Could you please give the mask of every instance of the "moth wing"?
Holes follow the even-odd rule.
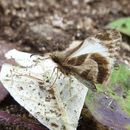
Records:
[[[71,67],[72,71],[73,71],[85,79],[93,81],[96,81],[96,79],[98,72],[98,64],[96,63],[97,62],[92,59],[90,59],[86,58],[83,63],[80,64],[78,63],[74,65],[71,65]]]
[[[115,30],[103,30],[105,31],[101,31],[95,35],[95,38],[100,39],[98,40],[102,41],[103,45],[107,48],[109,49],[109,53],[112,54],[109,56],[114,57],[116,57],[117,58],[119,54],[120,49],[122,40],[122,37],[119,31]]]
[[[72,74],[82,83],[87,87],[94,91],[96,91],[96,88],[94,84],[95,83],[97,82],[98,72],[98,66],[97,62],[92,59],[89,58],[88,55],[83,55],[76,58],[73,58],[67,62],[69,67],[71,67]]]
[[[67,61],[68,66],[71,66],[71,71],[72,71],[80,76],[85,79],[91,81],[98,83],[102,83],[108,79],[110,72],[111,71],[109,63],[106,58],[101,55],[97,53],[89,53],[91,54],[87,54],[72,58]]]
[[[88,88],[94,92],[98,91],[97,90],[96,86],[95,86],[94,82],[90,81],[87,80],[78,75],[75,75],[76,78],[83,84]]]
[[[80,43],[75,50],[75,51],[68,56],[67,59],[69,59],[79,56],[91,53],[97,53],[106,58],[107,60],[110,64],[110,66],[112,66],[114,62],[114,58],[116,57],[117,58],[120,48],[120,44],[122,40],[121,34],[118,31],[114,30],[105,30],[103,31],[98,33],[93,37],[88,37],[88,38],[83,41],[85,42]]]
[[[68,57],[71,58],[79,56],[86,54],[93,53],[98,53],[103,55],[104,56],[108,56],[108,49],[101,44],[101,41],[93,37],[87,37],[89,38],[85,39],[83,43],[81,43],[82,45],[73,53]]]

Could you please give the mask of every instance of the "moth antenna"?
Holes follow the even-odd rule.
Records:
[[[45,60],[50,58],[50,55],[47,55],[47,57],[39,57],[36,53],[35,55],[34,53],[30,55],[30,59],[31,58],[34,56],[38,56],[38,58],[36,59],[41,60]],[[35,66],[37,63],[36,61],[36,63]],[[41,56],[41,55],[40,54],[40,56]],[[31,65],[31,67],[32,67],[32,66]]]
[[[21,76],[25,76],[33,79],[39,81],[43,82],[44,81],[40,79],[33,76],[24,74],[24,75]]]
[[[30,56],[30,58],[34,56],[34,55],[38,55],[34,53],[33,52]]]
[[[30,75],[25,74],[21,74],[17,72],[14,72],[19,76],[24,76],[38,81],[42,82],[44,81],[40,79]]]

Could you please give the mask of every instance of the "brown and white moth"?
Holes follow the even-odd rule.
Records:
[[[95,83],[97,83],[101,84],[107,81],[111,72],[111,70],[114,64],[114,60],[117,55],[120,48],[120,44],[122,39],[121,36],[121,35],[118,31],[114,30],[106,30],[99,33],[92,37],[89,37],[79,44],[75,46],[75,45],[72,44],[69,48],[64,51],[58,52],[60,51],[58,51],[51,53],[50,52],[50,56],[54,62],[58,64],[58,68],[64,73],[67,75],[73,75],[81,82],[89,88],[94,91],[96,91]]]

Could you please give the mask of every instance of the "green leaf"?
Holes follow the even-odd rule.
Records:
[[[112,29],[116,29],[121,32],[125,34],[130,36],[130,17],[126,17],[128,18],[123,18],[117,19],[117,20],[112,22],[107,25],[108,28]]]
[[[123,130],[130,130],[129,128],[130,126],[130,69],[127,65],[119,63],[119,69],[117,70],[114,69],[110,77],[109,81],[106,86],[100,85],[96,85],[98,90],[98,92],[96,93],[91,92],[93,91],[89,91],[86,98],[86,104],[89,109],[94,117],[95,117],[95,119],[104,125],[116,130],[118,129]]]

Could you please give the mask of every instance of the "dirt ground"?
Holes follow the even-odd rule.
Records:
[[[88,36],[97,32],[105,28],[108,23],[119,18],[130,16],[130,0],[0,0],[0,46],[4,47],[1,50],[1,51],[7,48],[9,49],[14,47],[20,50],[30,52],[43,54],[46,52],[50,52],[56,50],[63,50],[74,40],[83,40]],[[11,96],[7,96],[0,104],[0,110],[6,111],[20,118],[24,119],[26,123],[29,120],[35,124],[39,123],[13,100]],[[79,125],[78,130],[104,130],[108,128],[98,123],[92,118],[90,113],[90,115],[85,117],[81,117]],[[0,121],[0,130],[27,130],[31,128],[23,124],[17,123],[18,124],[5,122]],[[123,35],[123,45],[120,55],[126,62],[129,62],[129,50],[130,38]],[[48,130],[39,124],[42,130]]]

